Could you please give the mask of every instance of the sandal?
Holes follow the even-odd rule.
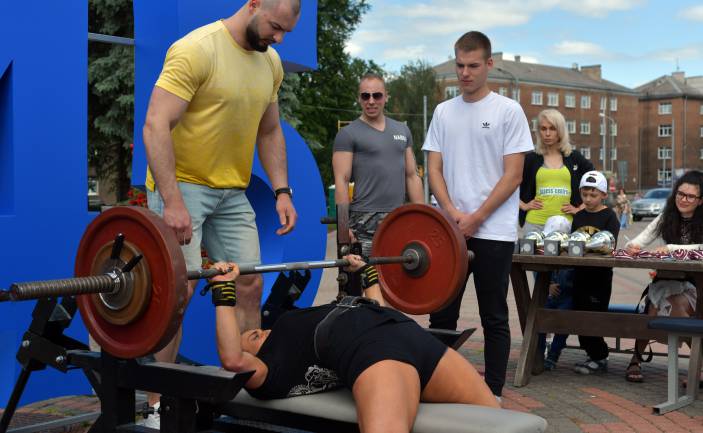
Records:
[[[643,382],[644,378],[641,371],[641,367],[640,362],[636,361],[632,361],[626,368],[626,379],[628,382],[639,383]]]

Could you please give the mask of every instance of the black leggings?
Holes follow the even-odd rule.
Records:
[[[486,383],[495,395],[500,396],[504,385],[510,348],[510,337],[508,305],[506,300],[514,246],[513,242],[500,241],[472,238],[467,241],[467,247],[475,253],[475,258],[470,264],[467,282],[470,274],[474,273],[474,278],[481,322],[484,333],[485,349],[484,354]],[[436,328],[456,330],[462,299],[466,285],[466,281],[455,300],[448,306],[442,310],[430,315],[430,328]]]

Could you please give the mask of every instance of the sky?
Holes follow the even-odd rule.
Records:
[[[506,59],[519,54],[522,61],[570,68],[575,63],[582,65],[601,64],[603,78],[632,88],[677,70],[686,72],[686,76],[703,76],[703,1],[681,0],[368,0],[371,6],[347,44],[346,51],[355,56],[374,61],[390,72],[398,72],[403,64],[420,59],[435,65],[451,59],[453,43],[466,31],[477,30],[486,33],[491,40],[494,52],[503,52]]]

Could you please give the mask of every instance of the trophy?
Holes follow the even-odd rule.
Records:
[[[549,256],[556,256],[560,255],[562,249],[566,249],[568,245],[569,234],[557,231],[553,231],[544,237],[544,255]]]
[[[527,254],[532,255],[536,253],[537,248],[543,247],[544,243],[544,233],[540,231],[533,231],[527,233],[524,237],[520,239],[519,244],[519,248],[520,254]]]
[[[578,231],[571,234],[568,239],[568,255],[573,256],[580,257],[584,255],[586,251],[586,243],[592,238],[587,233]]]
[[[589,251],[594,252],[605,254],[610,254],[615,248],[616,244],[616,240],[614,236],[611,232],[607,231],[600,231],[592,235],[590,239],[586,244],[585,248]]]

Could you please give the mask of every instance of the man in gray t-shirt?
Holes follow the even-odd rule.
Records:
[[[406,194],[412,203],[423,203],[422,184],[416,170],[416,164],[412,147],[412,137],[409,129],[405,124],[386,117],[384,111],[387,95],[383,78],[373,74],[367,74],[360,80],[358,101],[362,109],[362,115],[357,119],[339,131],[334,141],[333,168],[336,188],[335,195],[336,203],[340,204],[349,203],[348,189],[350,180],[354,182],[354,191],[350,209],[350,228],[362,246],[362,253],[368,256],[371,252],[371,242],[377,226],[386,214],[405,202]]]

